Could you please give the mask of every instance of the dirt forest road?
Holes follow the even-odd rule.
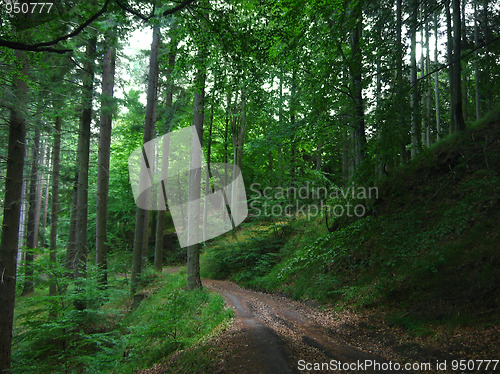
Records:
[[[326,370],[307,370],[306,364],[338,362],[344,363],[362,361],[367,361],[382,363],[387,362],[379,355],[356,348],[342,341],[336,332],[347,322],[340,320],[331,313],[324,312],[300,302],[277,296],[244,289],[231,282],[211,280],[203,280],[204,286],[222,295],[228,304],[235,312],[235,319],[233,324],[220,340],[226,353],[223,362],[223,367],[217,373],[268,374],[336,372],[340,373],[361,372],[381,372],[388,373],[392,371],[354,370],[329,370],[335,367],[330,367]],[[315,369],[310,365],[308,369]]]

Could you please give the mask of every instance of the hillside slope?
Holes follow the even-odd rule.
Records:
[[[332,234],[326,230],[323,220],[254,221],[241,228],[235,238],[229,235],[211,242],[202,258],[205,276],[221,279],[232,279],[244,286],[323,303],[338,310],[346,308],[371,315],[387,327],[395,326],[417,337],[433,336],[444,328],[448,331],[465,327],[493,329],[497,326],[500,308],[500,196],[500,124],[498,111],[461,134],[444,139],[406,166],[394,171],[379,184],[379,198],[374,204],[371,215],[353,222],[346,221]],[[498,349],[498,332],[490,337]]]

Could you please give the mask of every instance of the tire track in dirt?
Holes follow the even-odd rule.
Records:
[[[306,373],[310,371],[298,371],[298,361],[325,363],[335,360],[342,362],[352,362],[374,360],[379,363],[388,362],[376,353],[367,352],[349,345],[337,338],[332,327],[339,324],[332,315],[299,302],[282,297],[244,289],[231,282],[204,279],[203,283],[208,289],[222,295],[228,304],[235,312],[235,319],[232,326],[223,338],[225,347],[228,347],[223,366],[218,373],[268,374]],[[322,372],[312,369],[311,373]],[[344,370],[337,372],[348,373]]]

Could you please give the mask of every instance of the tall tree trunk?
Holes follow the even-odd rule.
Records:
[[[233,150],[234,152],[234,165],[241,169],[242,163],[243,151],[245,134],[246,130],[246,118],[245,114],[246,100],[246,95],[243,89],[241,92],[241,99],[239,113],[239,119],[235,115],[232,127]],[[233,174],[233,178],[235,177]]]
[[[37,247],[40,235],[40,231],[41,215],[43,195],[44,172],[43,168],[38,167],[39,171],[37,177],[37,184],[36,191],[37,195],[36,200],[37,200],[35,214],[35,232],[34,230],[35,238],[34,236],[35,241],[34,245]],[[39,165],[44,165],[47,158],[44,142],[41,142],[39,149]]]
[[[410,30],[411,42],[411,54],[410,58],[411,72],[411,87],[412,85],[411,100],[412,113],[411,124],[411,158],[413,159],[417,156],[419,149],[419,137],[418,114],[419,111],[418,96],[417,65],[416,60],[416,42],[417,26],[418,4],[417,0],[413,0]]]
[[[229,140],[229,132],[231,117],[231,99],[232,97],[230,91],[227,95],[227,108],[225,121],[224,134],[224,162],[225,166],[224,185],[228,185],[228,176],[227,165],[229,158],[228,144]]]
[[[290,176],[291,174],[290,187],[295,183],[296,175],[296,161],[297,155],[296,138],[296,91],[296,73],[294,68],[292,71],[291,85],[290,98],[290,107],[289,111],[290,113],[290,126],[293,132],[291,136],[290,143]],[[242,100],[244,97],[242,94]],[[241,123],[245,126],[246,124]],[[242,111],[243,115],[245,113]],[[244,102],[241,104],[244,105]]]
[[[51,176],[47,175],[47,180],[41,180],[45,182],[45,190],[44,194],[45,198],[43,200],[44,203],[42,216],[41,223],[42,228],[40,236],[40,247],[46,247],[46,232],[48,213],[48,209],[50,197],[50,177]],[[47,161],[46,165],[48,170],[50,170],[50,159],[51,155],[50,148],[48,148],[48,152],[46,157]]]
[[[153,38],[151,46],[151,50],[149,66],[148,85],[146,111],[145,123],[143,137],[143,144],[153,139],[154,135],[156,106],[157,102],[157,96],[158,76],[159,72],[158,65],[158,56],[160,40],[160,26],[157,23],[153,28]],[[147,231],[149,227],[149,211],[137,207],[136,214],[135,232],[134,239],[133,256],[131,280],[131,292],[134,294],[137,290],[140,275],[142,271],[144,249],[148,244],[148,238]]]
[[[40,130],[36,128],[34,136],[32,156],[31,174],[30,176],[29,203],[28,218],[26,234],[26,242],[25,267],[24,272],[25,278],[23,287],[22,296],[32,293],[34,290],[33,273],[33,262],[34,258],[33,249],[37,247],[36,217],[36,213],[38,209],[39,203],[37,191],[38,183],[38,171],[40,151]]]
[[[233,146],[234,156],[232,178],[236,178],[242,167],[242,163],[244,147],[244,143],[246,130],[246,93],[245,89],[241,89],[241,100],[239,112],[239,118],[235,118],[232,128]],[[239,190],[234,183],[231,190],[231,201],[239,201],[239,195],[238,197]],[[233,219],[231,214],[230,221],[233,229],[235,228]],[[292,151],[294,148],[292,140]],[[294,156],[292,153],[292,159]]]
[[[454,43],[453,44],[454,48],[453,55],[454,66],[453,71],[454,77],[453,82],[454,88],[452,92],[454,96],[454,106],[453,110],[454,114],[457,132],[465,130],[465,123],[463,113],[461,79],[461,46],[462,42],[461,18],[460,0],[452,0],[453,8],[453,31],[454,35],[453,39]]]
[[[431,111],[432,85],[429,76],[426,86],[427,88],[425,104],[425,112],[427,120],[426,137],[426,146],[429,148],[432,142],[431,137]],[[425,60],[426,70],[426,75],[431,71],[430,60],[430,37],[429,22],[427,19],[425,22],[425,34],[426,56]]]
[[[93,34],[87,42],[83,75],[82,102],[82,110],[80,118],[80,124],[77,154],[78,176],[76,213],[75,248],[75,256],[73,260],[73,271],[76,278],[80,277],[86,270],[87,243],[88,211],[88,178],[89,166],[90,132],[92,117],[92,102],[95,66],[94,61],[96,54],[97,37]]]
[[[441,140],[441,124],[440,103],[439,80],[439,73],[437,70],[434,77],[435,89],[434,87],[435,93],[435,107],[436,129],[436,139],[437,141]],[[439,29],[438,20],[438,12],[435,12],[434,19],[434,29],[435,43],[434,58],[436,66],[440,65],[439,64],[438,59],[438,27]]]
[[[159,210],[158,213],[156,225],[157,225],[155,234],[156,238],[155,240],[154,269],[159,272],[162,270],[163,264],[163,257],[164,235],[165,226],[166,218],[166,212]],[[165,143],[160,145],[162,148],[161,173],[162,179],[161,185],[159,193],[163,194],[164,199],[165,203],[167,202],[166,185],[168,176],[168,172],[170,143],[170,138],[164,138]]]
[[[187,246],[187,288],[191,290],[202,287],[200,275],[200,268],[199,257],[200,253],[199,234],[200,212],[201,208],[200,204],[201,188],[201,171],[202,159],[201,148],[199,151],[194,147],[197,143],[196,139],[193,139],[193,145],[191,153],[191,168],[189,180],[188,227],[188,241],[193,244]],[[205,62],[207,53],[205,45],[203,45],[198,56],[198,68],[195,81],[196,87],[196,91],[194,99],[194,109],[193,126],[195,126],[199,140],[199,144],[202,144],[203,138],[203,134],[205,95],[205,89],[206,73]],[[205,28],[202,27],[202,33]]]
[[[484,0],[483,11],[484,32],[485,36],[485,64],[486,62],[485,71],[485,81],[490,83],[491,73],[491,66],[493,66],[490,55],[491,32],[489,22],[489,0]],[[488,84],[485,88],[486,88],[486,94],[487,108],[490,112],[493,108],[493,96],[492,85]]]
[[[365,128],[364,111],[364,103],[362,93],[362,53],[360,44],[363,25],[363,16],[361,2],[358,2],[355,6],[355,24],[351,36],[351,46],[352,60],[350,66],[350,72],[355,112],[354,135],[354,166],[356,167],[360,165],[364,157],[366,142]]]
[[[402,0],[397,0],[396,7],[396,78],[395,89],[397,102],[402,104],[406,98],[406,94],[403,98],[403,58],[402,35]],[[400,134],[400,160],[403,164],[407,162],[407,153],[406,149],[408,133],[404,119],[403,121],[399,112],[397,112],[397,124],[402,127],[399,132]]]
[[[456,126],[454,112],[455,102],[455,96],[453,92],[455,75],[453,71],[455,66],[453,63],[453,42],[452,27],[449,0],[448,0],[443,3],[445,3],[445,7],[447,30],[447,55],[449,83],[449,87],[450,107],[449,112],[450,118],[449,133],[454,133]]]
[[[52,183],[52,193],[51,216],[51,224],[49,250],[50,259],[52,270],[52,274],[55,274],[55,268],[57,264],[57,233],[58,225],[59,203],[59,187],[60,165],[61,132],[62,124],[62,120],[61,116],[57,116],[55,122],[54,145],[52,158],[53,156]],[[53,275],[49,288],[49,295],[54,296],[57,292],[57,285]]]
[[[170,42],[168,60],[168,67],[166,72],[167,82],[166,102],[165,103],[167,120],[165,121],[164,133],[168,133],[171,131],[173,114],[173,90],[174,86],[173,75],[173,71],[175,64],[177,49],[177,38],[175,34],[177,27],[174,19],[170,32]],[[163,266],[163,256],[164,238],[166,219],[166,212],[158,211],[155,244],[154,267],[155,271],[161,271]],[[164,155],[162,162],[162,179],[165,180],[168,172],[168,152],[165,151],[169,149],[169,143],[163,147]],[[164,186],[162,182],[162,187],[164,190]]]
[[[322,151],[323,145],[322,141],[320,141],[317,147],[317,151],[315,166],[315,170],[317,171],[321,171],[322,159]],[[272,168],[270,171],[272,172]]]
[[[77,208],[77,195],[78,175],[76,175],[73,183],[72,200],[70,218],[70,222],[68,236],[68,241],[66,251],[65,266],[68,271],[67,274],[69,277],[74,275],[72,271],[75,257],[76,246],[75,242],[76,236]]]
[[[426,109],[427,100],[425,86],[426,88],[426,79],[423,79],[421,85],[422,89],[421,100],[422,107],[421,116],[421,142],[423,148],[427,145],[427,132],[428,128],[427,107]],[[425,50],[426,46],[424,41],[425,39],[424,30],[425,32],[425,26],[422,26],[420,34],[421,38],[421,54],[420,58],[421,72],[421,77],[424,77],[426,73],[426,65]],[[424,19],[425,13],[423,5],[420,13],[422,13],[421,17]],[[423,22],[426,23],[426,21]]]
[[[18,237],[19,247],[26,245],[25,244],[25,237],[27,216],[28,206],[28,200],[26,197],[28,193],[29,184],[27,180],[24,178],[23,183],[21,196],[20,219],[19,232]],[[24,263],[24,251],[20,248],[19,248],[17,258],[17,265],[18,271],[20,266]]]
[[[15,77],[14,88],[18,101],[10,110],[9,137],[8,143],[7,162],[2,229],[0,245],[0,367],[0,373],[8,374],[11,363],[11,348],[14,310],[16,286],[16,266],[19,237],[19,224],[24,162],[26,126],[26,122],[23,113],[23,108],[26,104],[28,88],[25,78],[28,72],[28,61],[24,51],[14,51],[15,55],[21,66],[21,75]]]
[[[461,88],[462,92],[462,100],[463,114],[464,120],[468,120],[468,89],[469,83],[468,85],[469,77],[467,73],[463,77],[463,84]],[[462,0],[461,3],[461,42],[462,48],[466,45],[467,41],[466,28],[466,14],[465,9],[467,0]],[[467,66],[468,61],[464,61],[465,66]],[[461,80],[462,82],[462,77]]]
[[[479,85],[480,87],[479,74],[479,67],[478,58],[477,54],[475,58],[474,69],[475,93],[476,120],[479,120],[481,116],[481,101],[480,92]],[[477,9],[477,1],[479,0],[474,0],[474,44],[477,49],[479,46],[479,34],[478,19],[479,15]]]
[[[212,192],[211,185],[211,162],[212,144],[212,140],[214,117],[214,106],[215,96],[214,98],[215,93],[214,92],[210,102],[210,109],[209,132],[207,146],[207,158],[206,156],[207,170],[205,184],[205,196],[208,196]],[[208,215],[208,204],[204,202],[203,207],[203,222],[206,224]],[[206,231],[207,225],[203,223],[203,241],[206,241]]]
[[[108,250],[107,237],[108,205],[109,176],[111,136],[112,127],[114,82],[116,54],[116,27],[114,26],[107,30],[105,40],[105,44],[108,46],[103,57],[102,90],[99,142],[97,185],[96,208],[96,263],[102,273],[100,281],[103,285],[107,283],[107,254]]]
[[[342,159],[343,181],[343,186],[347,186],[352,176],[352,167],[353,161],[351,155],[351,149],[350,134],[346,126],[342,134],[343,138]]]
[[[278,117],[279,125],[284,125],[284,101],[283,88],[284,74],[283,67],[280,66],[279,77],[279,106]],[[278,169],[280,172],[278,179],[278,185],[280,185],[284,182],[286,182],[286,175],[284,175],[283,155],[282,148],[282,144],[278,144]]]

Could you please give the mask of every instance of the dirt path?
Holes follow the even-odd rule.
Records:
[[[305,304],[285,298],[244,289],[229,281],[204,280],[203,284],[210,290],[220,293],[235,312],[235,322],[220,340],[226,353],[222,361],[224,366],[218,373],[265,373],[274,374],[318,372],[326,372],[322,370],[305,370],[305,363],[330,363],[333,359],[344,363],[371,360],[381,363],[386,362],[381,356],[351,346],[340,340],[335,331],[343,325],[332,313],[322,312]],[[330,370],[327,372],[362,372],[357,370]]]

